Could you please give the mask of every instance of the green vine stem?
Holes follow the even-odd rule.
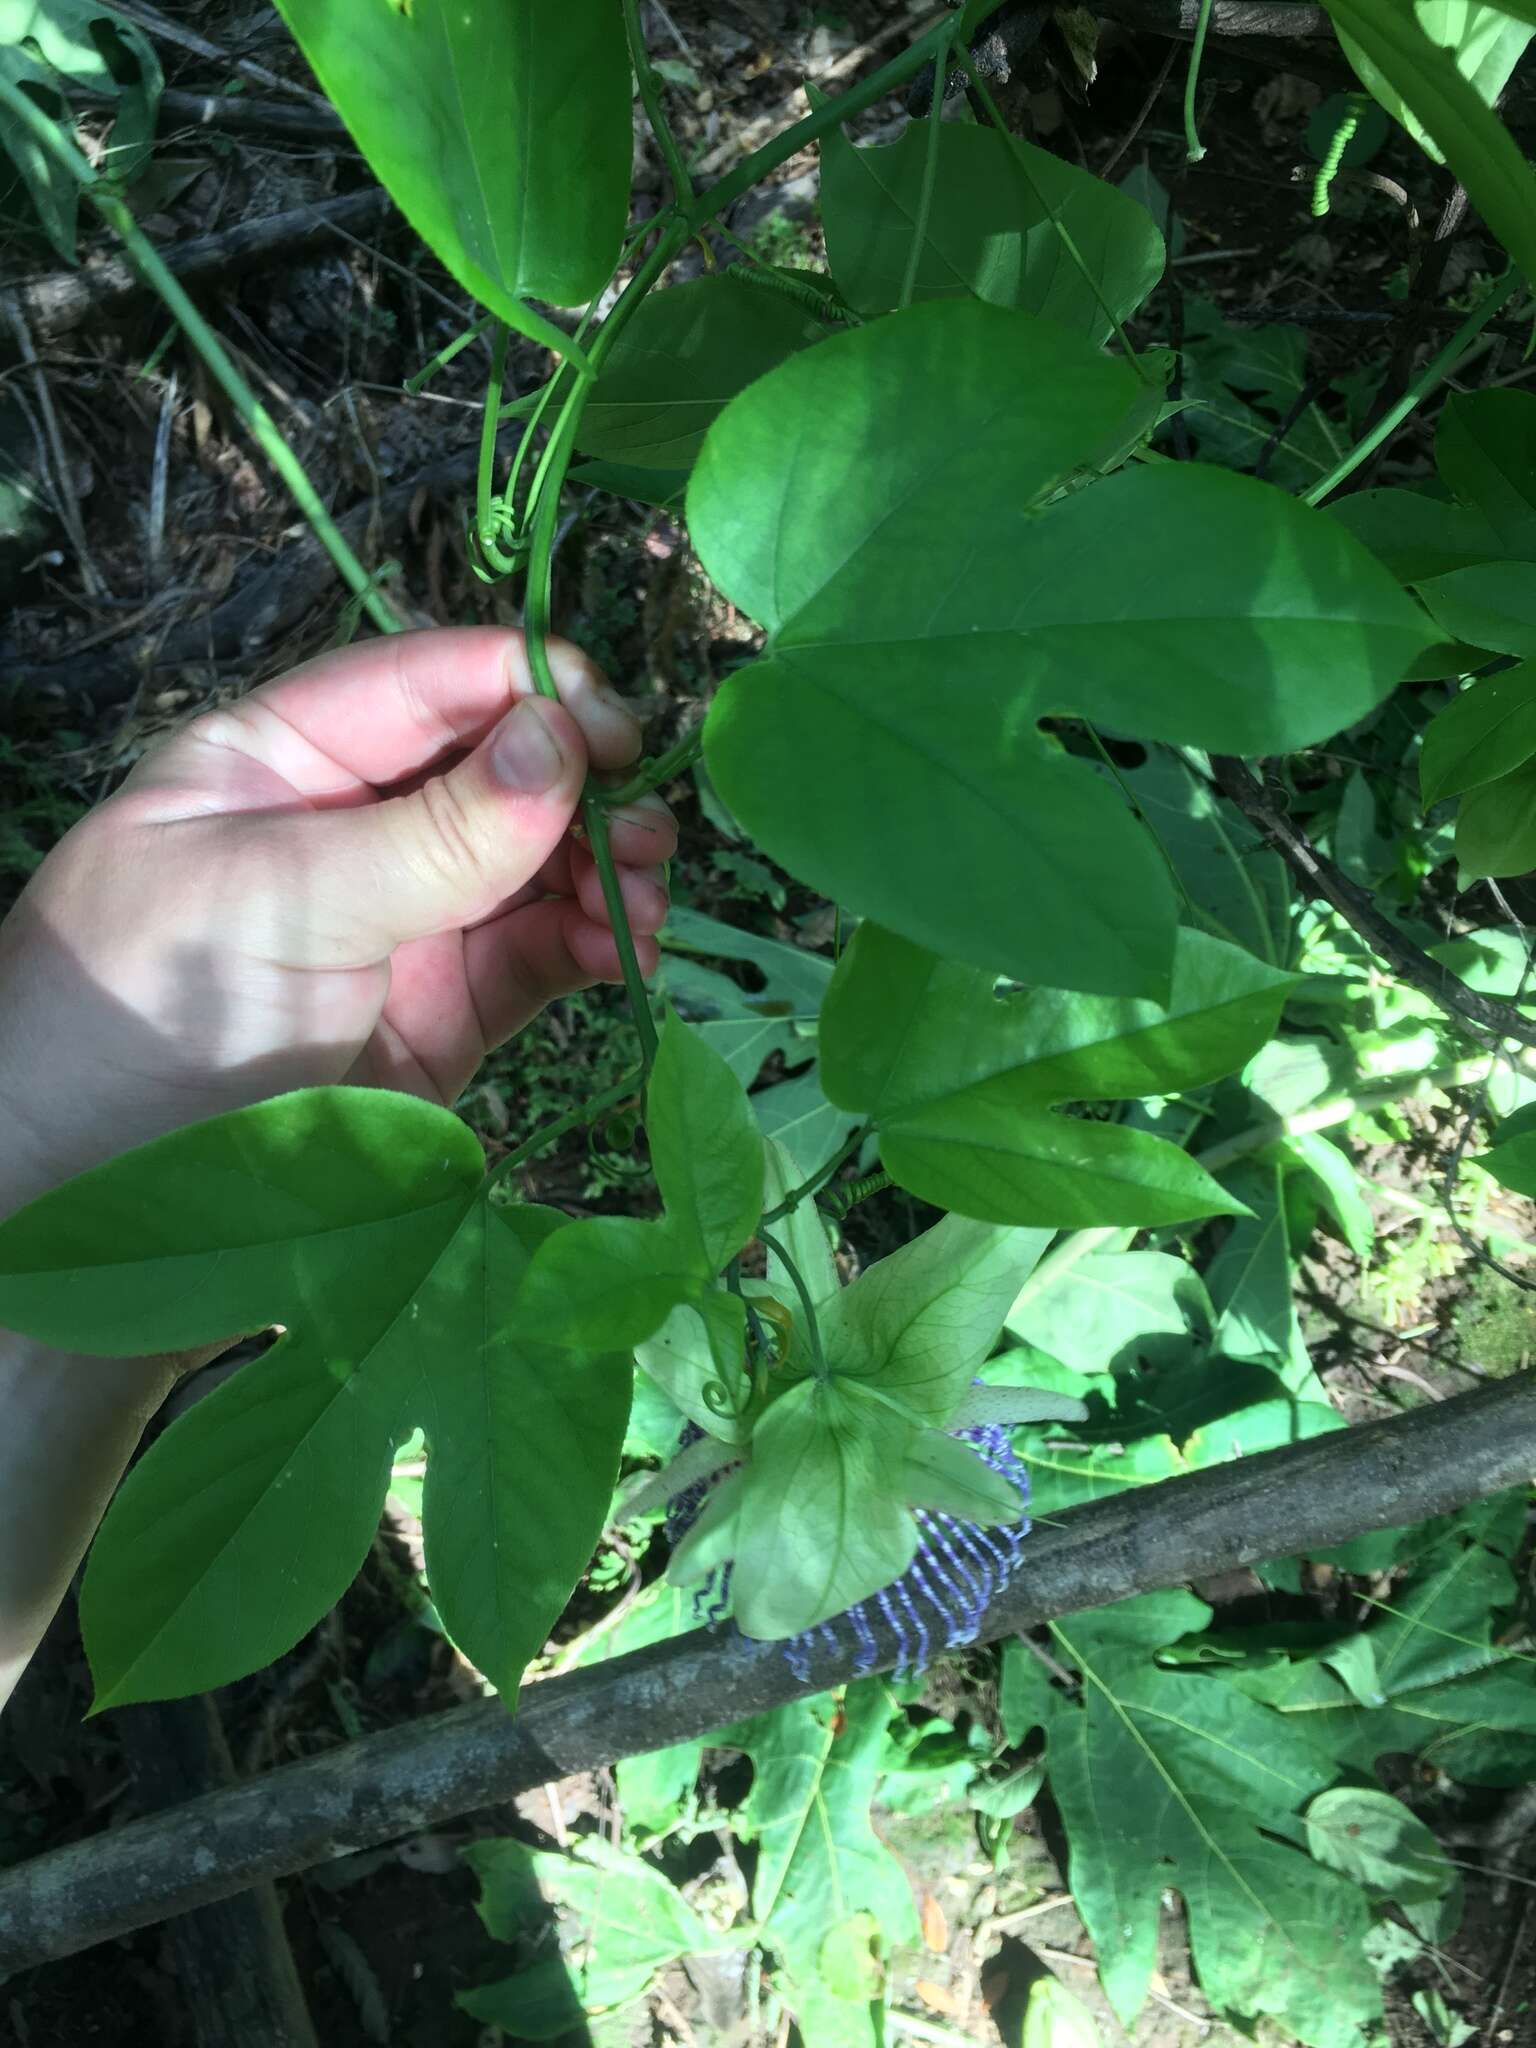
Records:
[[[622,1079],[586,1102],[579,1104],[542,1126],[500,1160],[487,1176],[485,1186],[490,1190],[505,1181],[521,1166],[573,1129],[597,1121],[610,1110],[637,1095],[644,1078],[642,1070],[637,1068]]]
[[[1314,506],[1322,502],[1380,446],[1437,385],[1452,373],[1487,324],[1525,282],[1522,272],[1512,265],[1487,293],[1443,347],[1419,373],[1405,393],[1328,474],[1304,493],[1304,502]]]
[[[652,132],[665,163],[677,204],[687,206],[694,200],[694,190],[684,157],[667,121],[662,102],[661,82],[651,62],[640,16],[639,0],[623,0],[625,23],[631,59],[641,100]]]
[[[602,802],[610,810],[627,804],[661,787],[691,766],[701,755],[703,743],[703,729],[701,724],[685,735],[669,749],[641,765],[627,781],[615,787],[605,788],[599,792]]]
[[[793,1189],[761,1219],[764,1225],[771,1225],[788,1216],[803,1201],[818,1194],[841,1167],[860,1149],[873,1128],[873,1119],[862,1122],[834,1155],[806,1181]]]
[[[404,381],[403,390],[412,395],[419,394],[428,382],[490,328],[495,320],[496,315],[487,313],[436,352],[424,365]]]
[[[497,437],[509,342],[510,330],[505,322],[495,321],[492,354],[482,419],[476,483],[475,535],[478,549],[493,565],[502,559],[495,546],[499,525],[494,500],[494,471]]]
[[[1196,111],[1196,98],[1200,71],[1213,8],[1213,0],[1201,0],[1192,46],[1183,99],[1183,119],[1186,147],[1186,161],[1191,164],[1199,163],[1207,153],[1198,135]]]
[[[911,305],[927,233],[936,181],[940,128],[952,42],[947,41],[936,56],[923,170],[917,211],[898,304],[901,309]]]
[[[46,154],[78,184],[91,204],[120,238],[131,263],[164,303],[296,502],[350,590],[379,630],[392,633],[403,630],[403,622],[348,544],[299,461],[213,331],[147,237],[111,184],[97,175],[75,145],[64,138],[48,115],[20,87],[0,73],[0,107],[19,120]]]
[[[807,1336],[816,1377],[826,1381],[830,1375],[822,1345],[816,1310],[805,1281],[796,1263],[780,1241],[760,1226],[757,1235],[765,1247],[777,1258],[788,1274],[799,1300],[807,1325]]]

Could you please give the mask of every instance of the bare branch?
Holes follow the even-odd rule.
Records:
[[[816,1656],[809,1686],[796,1681],[779,1645],[702,1631],[523,1689],[514,1720],[496,1700],[452,1710],[300,1762],[33,1859],[0,1875],[0,1970],[12,1971],[69,1954],[285,1874],[433,1826],[561,1777],[685,1740],[851,1678],[855,1651]],[[983,1639],[996,1639],[1076,1611],[1270,1558],[1315,1552],[1374,1529],[1411,1523],[1528,1480],[1536,1467],[1536,1375],[1528,1373],[1392,1419],[1299,1443],[1076,1508],[1029,1538],[1027,1567],[985,1616]],[[892,1668],[900,1651],[891,1632],[877,1627],[875,1670]]]

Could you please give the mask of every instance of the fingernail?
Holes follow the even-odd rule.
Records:
[[[540,701],[532,697],[522,699],[503,723],[492,747],[492,765],[499,779],[508,786],[525,794],[540,794],[550,789],[563,777],[565,764],[563,751],[546,721]]]

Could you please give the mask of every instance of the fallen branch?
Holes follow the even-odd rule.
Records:
[[[1495,1037],[1536,1047],[1536,1023],[1512,1004],[1478,994],[1406,937],[1376,906],[1370,892],[1352,881],[1314,846],[1302,830],[1270,805],[1258,780],[1236,757],[1213,756],[1211,764],[1217,787],[1241,809],[1283,857],[1307,894],[1327,901],[1400,978],[1457,1021]]]
[[[168,140],[165,130],[198,127],[229,134],[260,135],[289,140],[341,140],[349,135],[344,122],[327,104],[293,104],[248,98],[243,95],[195,93],[168,88],[161,92],[158,104],[161,142]],[[90,90],[68,92],[71,104],[116,107],[117,95]]]
[[[779,1646],[701,1631],[523,1689],[514,1720],[496,1700],[456,1709],[339,1748],[54,1851],[0,1874],[0,1970],[11,1971],[67,1955],[247,1888],[507,1800],[526,1789],[710,1732],[853,1676],[854,1646],[816,1656],[809,1686],[797,1682]],[[995,1640],[1055,1617],[1275,1557],[1313,1553],[1375,1529],[1415,1522],[1528,1480],[1536,1469],[1536,1376],[1529,1373],[1388,1420],[1302,1442],[1081,1506],[1029,1537],[1027,1568],[984,1617],[982,1639]],[[900,1648],[890,1632],[877,1624],[875,1670],[893,1668]]]
[[[390,203],[384,191],[374,188],[250,221],[214,234],[193,238],[159,252],[177,279],[188,288],[223,277],[245,268],[312,247],[315,239],[333,228],[355,234],[372,231],[389,215]],[[11,291],[37,337],[54,338],[94,318],[108,316],[149,290],[142,277],[122,255],[89,258],[79,269],[18,282]]]

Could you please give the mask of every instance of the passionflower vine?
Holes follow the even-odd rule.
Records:
[[[975,1642],[985,1610],[1010,1582],[1021,1562],[1027,1530],[1028,1472],[1012,1446],[1011,1429],[1023,1421],[1084,1421],[1083,1403],[1042,1390],[990,1387],[977,1382],[943,1430],[925,1430],[903,1470],[917,1542],[905,1567],[887,1583],[823,1620],[782,1638],[785,1657],[802,1682],[809,1682],[811,1653],[818,1647],[837,1654],[851,1635],[859,1675],[872,1669],[880,1650],[871,1622],[881,1620],[898,1645],[898,1671],[919,1672],[937,1651]],[[668,1580],[695,1587],[695,1613],[713,1627],[730,1614],[735,1558],[725,1553],[751,1447],[723,1443],[689,1423],[671,1464],[634,1487],[619,1510],[624,1520],[665,1505],[667,1534],[673,1551]]]

